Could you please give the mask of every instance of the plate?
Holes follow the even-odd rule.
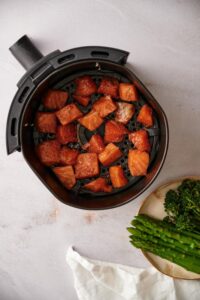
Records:
[[[176,180],[170,182],[158,188],[154,191],[145,199],[140,208],[138,214],[145,214],[151,217],[162,220],[166,215],[164,208],[164,201],[167,191],[171,189],[175,189],[181,184],[184,179],[191,179],[200,180],[200,176],[189,176],[187,177],[183,177]],[[182,267],[175,264],[167,260],[148,252],[142,251],[145,256],[148,260],[156,269],[165,274],[174,278],[191,280],[200,279],[200,275],[186,270]]]

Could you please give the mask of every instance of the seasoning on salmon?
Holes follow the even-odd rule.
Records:
[[[110,178],[112,183],[112,186],[115,188],[120,188],[124,186],[128,183],[128,179],[125,177],[123,169],[121,166],[117,165],[118,166],[111,166],[109,169]]]
[[[40,160],[43,164],[47,166],[51,166],[59,163],[60,161],[60,144],[58,141],[54,140],[47,140],[40,144],[36,147],[36,152]]]
[[[54,166],[53,171],[58,178],[65,187],[70,190],[70,189],[74,188],[73,187],[76,183],[76,179],[74,173],[73,167],[71,166],[63,166],[61,167],[55,167]]]
[[[105,77],[104,79],[103,77],[98,88],[97,92],[106,95],[108,95],[114,98],[118,98],[118,93],[119,83],[117,79],[109,77]]]
[[[75,177],[78,179],[88,178],[97,176],[98,174],[99,176],[99,167],[98,158],[96,153],[81,153],[83,154],[79,154],[75,166]]]
[[[66,125],[81,117],[82,117],[83,114],[78,107],[74,104],[70,104],[68,105],[67,105],[63,108],[60,110],[56,112],[56,115],[62,125]]]
[[[120,149],[115,144],[111,143],[109,143],[105,148],[103,152],[100,153],[98,157],[100,162],[105,166],[109,166],[112,163],[118,159],[123,155]]]
[[[92,181],[88,183],[83,186],[84,188],[89,190],[93,192],[108,192],[108,193],[112,191],[112,186],[110,185],[108,185],[107,180],[104,178],[100,178],[102,177],[98,178],[97,179]]]
[[[57,121],[56,117],[54,113],[44,112],[37,112],[35,122],[35,124],[37,131],[44,133],[56,133]]]
[[[119,86],[119,97],[121,100],[128,101],[137,101],[139,99],[138,96],[137,90],[135,86],[133,84],[127,83],[120,83]]]
[[[139,112],[139,113],[137,117],[137,121],[143,124],[144,126],[149,127],[153,126],[153,115],[152,117],[153,112],[151,107],[146,104],[144,105],[143,105]]]
[[[60,90],[48,90],[46,94],[44,96],[42,100],[44,107],[50,110],[55,110],[60,109],[64,107],[68,99],[68,92]]]
[[[114,102],[110,96],[102,96],[104,97],[100,97],[93,105],[93,109],[98,112],[100,117],[104,118],[105,117],[116,110],[117,108],[116,104]]]
[[[72,124],[64,125],[59,125],[57,128],[56,137],[58,141],[62,144],[66,144],[72,142],[77,142],[77,129],[75,124],[71,123]]]
[[[130,172],[132,176],[139,176],[146,175],[149,164],[149,155],[147,152],[134,149],[136,150],[129,150],[128,159],[128,165]]]
[[[83,116],[83,117],[78,120],[80,124],[87,128],[88,130],[92,131],[96,129],[103,123],[103,119],[99,116],[98,112],[97,112],[93,110],[92,110],[87,114]]]
[[[93,94],[94,93],[96,93],[97,89],[96,84],[93,80],[91,76],[85,75],[86,76],[82,76],[76,79],[75,80],[76,87],[75,94],[75,95],[84,96],[89,96]]]
[[[117,105],[118,108],[115,113],[115,120],[118,122],[122,123],[126,125],[131,119],[133,116],[135,112],[135,108],[133,104],[122,102],[118,102]]]
[[[99,154],[100,153],[103,151],[105,147],[104,142],[102,138],[99,134],[94,134],[91,138],[89,142],[82,146],[84,147],[81,147],[85,150],[89,151],[87,152],[95,153]]]
[[[63,165],[72,165],[76,164],[77,158],[79,154],[79,151],[78,150],[69,148],[65,146],[66,147],[62,147],[60,151],[60,163]]]
[[[90,96],[82,96],[74,94],[73,97],[77,102],[85,107],[89,104],[90,98]]]
[[[147,131],[143,129],[136,131],[129,134],[129,139],[134,145],[138,150],[143,151],[149,152],[151,147],[150,144]]]
[[[105,143],[116,142],[121,142],[124,138],[125,135],[129,133],[128,129],[122,124],[117,122],[113,120],[110,120],[106,122],[105,127],[105,132],[104,139]]]

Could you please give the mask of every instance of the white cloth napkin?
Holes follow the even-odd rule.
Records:
[[[130,267],[112,263],[88,259],[80,255],[70,246],[67,253],[66,259],[73,272],[75,289],[80,300],[140,300],[200,300],[200,281],[194,280],[175,280],[167,276],[162,274],[152,267],[146,269]]]

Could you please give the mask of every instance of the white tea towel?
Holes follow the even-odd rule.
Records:
[[[146,269],[130,267],[112,263],[88,259],[80,255],[70,247],[67,253],[66,259],[72,270],[74,278],[74,284],[79,300],[189,300],[200,300],[200,281],[196,280],[176,280],[162,274],[152,267]]]

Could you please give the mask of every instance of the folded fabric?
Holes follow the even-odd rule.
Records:
[[[118,264],[88,259],[80,255],[70,246],[67,253],[66,259],[73,272],[75,289],[80,300],[121,300],[123,299],[130,300],[195,300],[200,299],[200,281],[194,280],[176,280],[160,273],[155,268],[151,267],[146,269],[130,267]]]

